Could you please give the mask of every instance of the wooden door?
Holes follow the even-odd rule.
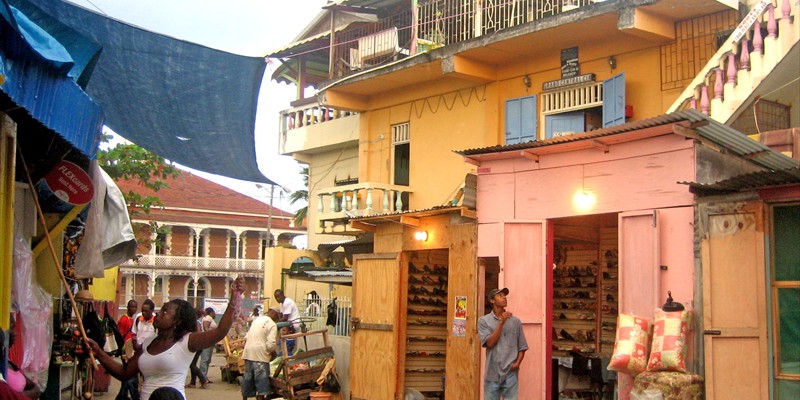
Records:
[[[546,267],[547,231],[545,222],[516,222],[503,224],[503,240],[500,279],[500,287],[509,288],[508,305],[507,309],[521,320],[528,347],[519,374],[519,399],[546,399],[549,386],[547,378],[550,365],[550,356],[547,332],[550,328],[549,324],[547,300],[552,289],[552,279],[548,279],[548,273],[552,274],[550,269]]]
[[[654,311],[664,303],[658,299],[666,298],[666,293],[661,293],[660,282],[660,248],[658,210],[647,210],[643,211],[621,213],[618,218],[619,244],[619,313],[632,313],[646,318],[652,322],[654,317]]]
[[[360,254],[354,256],[353,277],[353,302],[351,318],[351,331],[350,398],[354,400],[388,400],[396,398],[397,386],[397,356],[398,340],[400,259],[397,253]]]
[[[723,207],[703,213],[701,217],[705,231],[701,241],[702,265],[704,357],[707,400],[735,399],[768,399],[769,375],[767,351],[766,320],[766,297],[764,257],[763,212],[760,204],[753,204],[741,208]]]

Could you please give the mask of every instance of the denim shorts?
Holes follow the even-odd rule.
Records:
[[[270,383],[269,385],[270,370],[268,362],[262,362],[245,360],[245,365],[241,390],[244,397],[267,396],[270,392]]]

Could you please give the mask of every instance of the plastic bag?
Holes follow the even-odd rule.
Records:
[[[33,255],[29,243],[18,234],[15,235],[13,265],[13,289],[12,297],[17,305],[20,316],[23,321],[22,344],[25,351],[20,368],[29,375],[37,375],[48,372],[51,348],[53,340],[52,333],[52,306],[49,294],[42,289],[36,281],[33,269]]]
[[[118,356],[121,354],[122,350],[121,350],[124,345],[124,338],[114,320],[109,314],[108,303],[104,303],[104,316],[102,322],[104,335],[106,342],[103,348],[105,352],[113,356]]]

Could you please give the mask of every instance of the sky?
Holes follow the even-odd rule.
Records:
[[[231,53],[249,56],[262,56],[291,42],[298,34],[320,11],[327,0],[66,0],[92,11],[144,29]],[[289,107],[289,102],[295,99],[295,87],[270,81],[273,67],[268,66],[261,87],[256,118],[255,138],[258,165],[264,175],[290,191],[305,188],[299,173],[301,166],[289,157],[278,155],[278,112]],[[192,170],[196,174],[269,204],[269,187],[258,188],[254,183],[249,183]],[[292,212],[306,204],[289,205],[287,194],[276,187],[273,203],[275,207]]]

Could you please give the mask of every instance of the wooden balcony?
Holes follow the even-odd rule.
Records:
[[[322,189],[315,194],[318,198],[317,208],[319,225],[317,227],[317,233],[353,234],[364,233],[350,223],[350,218],[381,214],[392,213],[408,209],[408,204],[403,203],[404,194],[410,194],[414,191],[409,186],[401,186],[382,183],[367,182]]]
[[[670,112],[688,108],[698,109],[718,122],[730,124],[755,102],[762,97],[783,102],[788,105],[800,89],[797,79],[800,54],[800,22],[797,17],[800,13],[800,3],[790,0],[778,0],[778,9],[772,3],[756,15],[751,16],[754,21],[751,27],[733,33],[668,110]],[[766,26],[766,37],[762,32]],[[757,2],[751,2],[756,7]]]
[[[136,267],[150,269],[196,270],[232,270],[255,271],[263,271],[265,266],[264,260],[252,259],[241,259],[197,257],[149,254],[139,254],[136,259],[127,261],[120,266],[123,267]]]

